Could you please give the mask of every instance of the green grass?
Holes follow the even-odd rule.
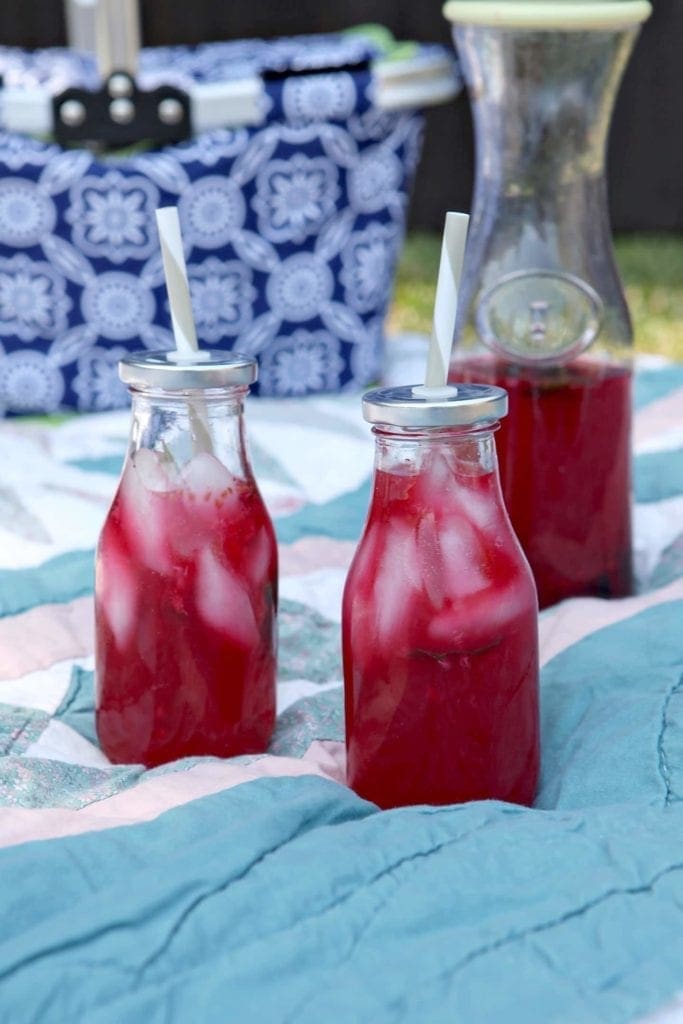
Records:
[[[615,246],[616,255],[634,325],[636,351],[654,353],[683,361],[683,234],[638,234],[616,238]],[[430,332],[435,286],[441,245],[438,236],[425,233],[413,233],[407,238],[398,271],[393,304],[390,312],[388,325],[391,332]]]

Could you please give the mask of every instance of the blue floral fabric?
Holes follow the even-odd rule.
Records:
[[[255,391],[270,395],[296,395],[364,386],[378,376],[383,342],[383,324],[404,229],[409,188],[420,153],[422,118],[417,112],[387,113],[373,105],[373,81],[366,64],[378,53],[373,43],[358,36],[264,41],[142,51],[140,79],[143,85],[215,80],[264,72],[342,67],[346,69],[265,81],[263,123],[257,127],[213,130],[182,144],[147,152],[107,158],[0,131],[0,413],[50,412],[63,408],[103,410],[125,405],[127,396],[117,377],[117,361],[130,350],[172,348],[170,317],[154,217],[157,206],[178,205],[183,232],[199,341],[208,346],[239,350],[259,358],[261,376]],[[94,65],[84,57],[65,51],[23,52],[0,47],[0,73],[7,85],[45,85],[56,92],[70,84],[93,85]]]

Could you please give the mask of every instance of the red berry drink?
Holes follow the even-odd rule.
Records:
[[[211,453],[196,454],[175,479],[164,467],[164,459],[155,452],[141,449],[129,461],[98,545],[96,590],[98,706],[97,729],[103,750],[113,762],[141,762],[149,766],[187,756],[210,754],[224,756],[261,751],[267,746],[274,724],[276,549],[272,525],[253,480],[235,478]]]
[[[510,409],[497,437],[503,492],[512,523],[534,572],[541,608],[571,596],[624,597],[632,591],[630,496],[631,373],[628,368],[583,358],[563,367],[544,368],[516,367],[483,355],[460,361],[453,365],[453,376],[461,380],[485,381],[508,389]]]
[[[244,398],[256,374],[256,361],[236,354],[204,351],[188,358],[169,353],[136,352],[120,361],[120,374],[133,396],[130,447],[120,484],[99,539],[96,567],[96,726],[101,747],[112,761],[152,766],[187,756],[228,756],[265,751],[275,723],[277,559],[274,529],[257,487],[246,452],[243,413]]]
[[[421,803],[439,804],[493,798],[528,804],[534,799],[539,769],[537,602],[532,575],[509,523],[501,497],[490,419],[483,429],[431,430],[411,439],[391,433],[388,426],[375,427],[378,444],[373,496],[366,527],[346,582],[342,617],[347,739],[347,772],[349,784],[362,796],[384,807]]]

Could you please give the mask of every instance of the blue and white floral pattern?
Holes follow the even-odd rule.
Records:
[[[283,320],[298,323],[312,319],[319,313],[321,305],[332,298],[334,287],[334,277],[328,264],[319,257],[311,253],[298,253],[284,259],[271,275],[266,285],[266,296],[272,313]]]
[[[345,288],[345,300],[355,311],[361,314],[371,312],[381,304],[384,297],[391,293],[399,233],[396,226],[373,223],[363,230],[352,234],[342,253],[342,267],[340,278]]]
[[[289,160],[272,160],[259,171],[256,180],[257,192],[252,204],[258,215],[259,229],[264,236],[274,243],[291,241],[301,243],[309,236],[317,233],[336,208],[339,192],[337,168],[328,157],[312,158],[296,152]]]
[[[266,41],[256,39],[204,44],[194,47],[161,47],[143,50],[140,55],[140,78],[147,83],[161,81],[170,68],[185,85],[189,82],[214,82],[246,78],[267,71],[300,71],[334,68],[363,63],[381,54],[381,48],[372,38],[361,35],[324,35],[292,37]],[[94,66],[94,61],[86,59],[87,67]]]
[[[67,327],[67,316],[72,304],[66,293],[65,282],[59,273],[47,262],[32,260],[24,254],[19,254],[6,258],[0,257],[0,335],[7,338],[16,337],[22,342],[31,342],[38,338],[52,339]]]
[[[348,119],[348,130],[355,139],[362,142],[377,142],[383,140],[393,132],[401,115],[395,112],[381,110],[371,106],[369,109],[353,115]]]
[[[179,213],[183,230],[184,240],[187,244],[210,250],[222,248],[230,242],[235,234],[243,225],[246,214],[246,204],[241,189],[229,178],[211,174],[192,183],[180,198]]]
[[[393,149],[383,144],[369,148],[362,152],[356,164],[350,171],[348,184],[351,207],[360,213],[376,213],[386,206],[397,193],[405,174],[402,164]]]
[[[32,350],[8,352],[0,361],[0,402],[7,411],[18,413],[30,412],[39,409],[46,412],[55,411],[59,406],[64,393],[65,384],[60,370],[54,366],[43,352]]]
[[[261,378],[269,393],[295,396],[315,392],[332,390],[336,385],[344,365],[340,352],[340,342],[325,330],[310,331],[300,328],[290,335],[276,338],[263,352],[260,362]]]
[[[124,175],[118,171],[111,171],[100,177],[87,175],[70,190],[70,207],[66,215],[73,228],[73,242],[79,250],[89,256],[106,258],[116,265],[131,259],[145,259],[158,247],[158,237],[154,226],[154,212],[159,203],[159,190],[140,175]]]
[[[121,346],[107,348],[95,346],[77,360],[77,372],[73,382],[73,388],[77,395],[80,408],[92,410],[106,410],[126,406],[128,399],[127,390],[119,378],[118,369],[119,360],[127,354],[128,350]]]
[[[154,298],[150,290],[134,275],[122,272],[108,272],[89,280],[83,291],[81,301],[81,310],[85,321],[92,326],[97,334],[113,340],[123,340],[137,338],[144,327],[151,324],[155,310]]]
[[[200,265],[191,267],[189,275],[193,309],[198,335],[203,342],[215,343],[226,337],[234,337],[244,330],[251,321],[256,292],[252,284],[252,272],[240,261],[228,261],[224,263],[211,256]]]
[[[363,343],[354,345],[351,349],[350,360],[352,371],[352,383],[357,380],[362,380],[369,384],[375,384],[379,382],[382,374],[383,366],[383,353],[384,349],[383,322],[382,318],[378,317],[366,324],[366,336]]]
[[[19,248],[29,247],[38,244],[44,236],[51,233],[55,226],[57,214],[54,202],[48,194],[35,182],[19,177],[8,177],[0,180],[0,243]]]
[[[240,154],[247,146],[249,141],[249,132],[243,128],[238,129],[217,129],[203,133],[190,141],[179,144],[175,149],[176,158],[184,163],[198,162],[208,168],[212,168],[220,161],[233,158]]]
[[[171,67],[177,82],[213,82],[274,71],[285,74],[262,78],[264,122],[256,127],[226,128],[203,133],[188,142],[140,154],[104,159],[0,130],[0,412],[47,411],[60,407],[102,409],[119,407],[126,397],[117,375],[117,361],[126,351],[172,347],[171,321],[153,212],[159,206],[179,206],[197,332],[202,343],[254,353],[261,363],[257,394],[292,395],[364,385],[376,378],[381,357],[384,319],[404,223],[407,195],[419,147],[421,116],[380,112],[372,105],[371,75],[366,66],[380,51],[374,39],[357,36],[329,36],[152,49],[141,53],[141,82],[162,81]],[[40,84],[57,91],[68,84],[92,84],[98,77],[93,57],[64,50],[32,53],[0,47],[0,74],[15,84]]]
[[[28,167],[43,167],[55,156],[61,151],[56,145],[49,145],[29,137],[10,132],[0,131],[0,165],[4,173],[25,172]]]
[[[290,121],[339,121],[348,119],[355,109],[356,103],[356,90],[353,79],[349,73],[340,72],[333,74],[320,74],[298,77],[292,77],[286,80],[283,87],[282,102],[285,115]]]

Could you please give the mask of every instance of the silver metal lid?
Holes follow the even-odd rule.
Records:
[[[395,426],[419,428],[447,426],[469,426],[488,421],[497,420],[508,414],[508,393],[502,388],[480,384],[460,383],[447,388],[431,389],[407,386],[376,389],[365,394],[363,398],[363,415],[368,422]]]
[[[202,349],[190,360],[180,357],[173,351],[137,352],[124,357],[119,364],[119,377],[128,387],[141,388],[149,387],[172,391],[177,390],[219,388],[228,386],[249,385],[257,379],[257,365],[255,360],[239,353]]]

